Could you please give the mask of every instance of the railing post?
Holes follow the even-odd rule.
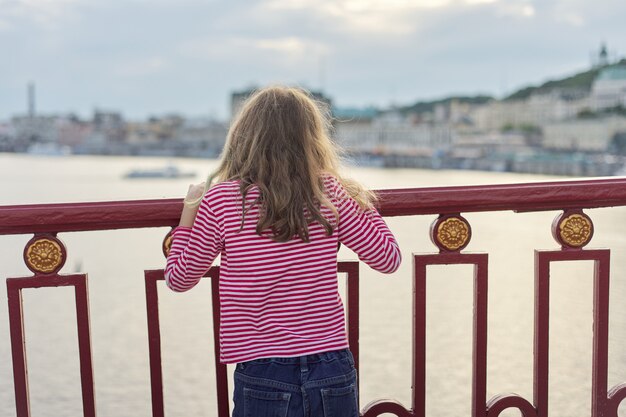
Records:
[[[25,339],[24,334],[23,308],[22,295],[21,290],[10,280],[6,280],[7,288],[12,355],[15,397],[17,417],[30,417],[30,406],[27,369]]]

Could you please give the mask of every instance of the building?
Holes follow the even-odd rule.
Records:
[[[616,136],[623,135],[626,131],[626,117],[608,116],[606,117],[587,119],[580,119],[563,122],[547,124],[543,126],[543,146],[550,149],[576,151],[586,151],[605,152],[610,149]]]
[[[452,144],[453,132],[451,124],[413,123],[410,116],[405,116],[395,111],[391,111],[378,114],[370,118],[353,118],[346,121],[338,120],[335,124],[335,138],[341,147],[352,153],[363,153],[382,154],[407,152],[411,153],[429,152],[435,149],[447,148]]]
[[[92,127],[91,123],[81,120],[77,117],[72,115],[59,118],[57,122],[58,136],[58,141],[59,145],[64,146],[74,147],[83,145],[92,132]]]
[[[596,53],[592,54],[592,67],[596,68],[600,68],[606,66],[610,64],[610,59],[608,49],[606,44],[602,43],[599,50]]]
[[[177,142],[185,144],[188,148],[194,152],[198,152],[203,155],[212,156],[217,156],[223,149],[228,131],[228,127],[227,123],[222,122],[209,118],[195,118],[191,119],[186,119],[177,131],[174,140]]]
[[[12,125],[9,123],[0,122],[0,152],[11,151],[15,150],[15,131]]]
[[[106,138],[110,142],[124,142],[126,135],[126,123],[121,113],[96,109],[94,111],[92,123],[94,131]]]
[[[16,116],[11,119],[11,123],[14,129],[16,141],[28,144],[41,143],[58,143],[59,136],[57,126],[57,116],[28,115],[23,116]]]
[[[607,67],[603,69],[593,83],[591,97],[592,107],[595,111],[599,111],[620,106],[626,108],[626,65]]]
[[[493,101],[474,110],[471,117],[477,128],[487,131],[500,130],[508,126],[512,127],[533,126],[542,126],[546,124],[574,118],[583,110],[589,109],[590,103],[587,91],[573,90],[555,90],[542,94],[534,94],[525,100],[517,100]]]

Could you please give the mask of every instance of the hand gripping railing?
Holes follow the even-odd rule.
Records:
[[[583,249],[593,236],[593,222],[583,209],[626,205],[626,178],[500,185],[444,187],[379,191],[379,209],[384,216],[439,215],[430,230],[431,239],[439,249],[438,253],[414,255],[413,344],[413,369],[412,402],[410,408],[391,400],[377,400],[362,408],[362,417],[373,417],[388,413],[401,417],[425,417],[426,266],[431,265],[468,264],[474,266],[472,417],[496,417],[507,408],[517,408],[524,417],[548,417],[549,302],[550,264],[559,261],[590,260],[594,261],[593,320],[592,417],[616,417],[619,404],[626,396],[626,383],[607,389],[608,352],[609,272],[610,249]],[[86,274],[59,274],[66,257],[66,247],[55,235],[62,232],[172,226],[177,224],[182,208],[181,199],[0,206],[0,235],[17,234],[35,234],[24,249],[24,259],[33,276],[7,279],[9,315],[17,417],[30,417],[21,291],[25,288],[71,286],[75,287],[83,408],[84,416],[96,416],[93,380]],[[532,402],[515,394],[498,395],[486,401],[488,255],[484,253],[462,253],[471,238],[471,227],[461,213],[492,211],[539,211],[562,210],[552,225],[553,236],[561,246],[560,250],[535,252],[535,280],[533,394]],[[163,270],[145,272],[153,416],[164,416],[162,388],[157,282],[163,279]],[[338,270],[347,274],[347,313],[350,344],[358,363],[358,262],[341,262]],[[220,417],[229,416],[228,385],[225,366],[218,363],[218,350],[216,345],[217,412]],[[218,330],[219,317],[218,290],[219,269],[215,266],[205,275],[212,280],[214,319],[214,332]],[[169,249],[170,233],[163,242],[164,254]]]

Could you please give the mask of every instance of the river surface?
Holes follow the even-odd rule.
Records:
[[[169,227],[129,230],[59,233],[68,248],[68,259],[61,273],[88,272],[96,404],[99,417],[150,416],[149,372],[143,270],[163,268],[162,241]],[[533,290],[533,250],[558,248],[550,233],[551,222],[558,212],[528,213],[470,213],[465,216],[472,225],[473,237],[465,252],[489,252],[488,398],[500,393],[516,392],[532,402]],[[190,182],[201,182],[217,162],[212,160],[88,156],[44,157],[0,153],[0,205],[61,202],[102,201],[183,197]],[[429,226],[436,216],[389,217],[387,221],[402,247],[404,262],[394,275],[379,274],[361,266],[361,406],[380,398],[394,398],[410,408],[411,379],[412,253],[431,253],[436,251],[428,236]],[[427,295],[427,417],[469,417],[471,400],[472,274],[470,266],[440,266],[428,268]],[[209,282],[202,282],[191,291],[182,294],[170,292],[162,283],[159,289],[166,415],[185,417],[215,416],[216,410]],[[36,417],[82,416],[75,314],[72,288],[24,290],[25,323],[32,415]],[[550,417],[590,416],[591,396],[592,262],[573,262],[553,266],[550,344]],[[612,248],[609,360],[609,389],[626,378],[626,208],[586,210],[596,225],[590,248]],[[531,175],[459,171],[390,170],[352,167],[346,171],[367,186],[375,189],[543,181],[555,178]],[[0,416],[15,416],[6,292],[0,290]],[[30,235],[0,236],[0,278],[30,276],[21,256]],[[161,167],[169,160],[198,174],[195,179],[122,179],[130,169]],[[343,247],[339,257],[344,260],[357,259],[353,253]],[[620,416],[626,416],[626,406],[620,407]],[[515,411],[501,415],[520,416]]]

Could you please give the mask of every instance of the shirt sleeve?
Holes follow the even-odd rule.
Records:
[[[206,198],[202,200],[192,227],[178,226],[172,231],[172,244],[167,258],[165,272],[164,272],[166,284],[172,290],[178,292],[186,291],[195,286],[208,270],[217,256],[222,251],[223,245],[219,223]]]
[[[391,273],[397,270],[401,262],[401,255],[397,241],[380,214],[374,207],[366,210],[362,209],[354,199],[350,197],[342,185],[338,182],[335,189],[336,205],[339,217],[338,234],[340,242],[344,244],[358,255],[359,259],[377,271],[384,273]]]

